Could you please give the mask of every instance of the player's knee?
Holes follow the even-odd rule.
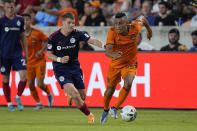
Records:
[[[84,95],[81,95],[82,100],[84,101],[86,98],[86,94],[82,94]]]

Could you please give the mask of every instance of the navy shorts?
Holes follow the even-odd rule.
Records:
[[[1,58],[1,74],[5,75],[9,75],[11,70],[11,69],[16,71],[25,70],[26,70],[26,64],[25,60],[23,56],[19,56],[21,57],[13,58]]]
[[[75,73],[70,73],[66,71],[60,71],[62,72],[58,71],[54,71],[55,75],[56,78],[61,86],[62,90],[63,89],[63,85],[67,83],[73,83],[76,89],[85,89],[85,87],[83,79],[83,74],[81,69],[79,72]]]

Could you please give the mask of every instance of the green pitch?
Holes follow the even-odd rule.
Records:
[[[136,120],[132,122],[125,122],[121,120],[120,115],[118,119],[115,120],[108,117],[109,118],[106,124],[101,125],[99,122],[101,113],[102,113],[102,109],[90,109],[94,114],[96,118],[96,123],[91,125],[87,123],[87,118],[78,110],[74,108],[53,108],[51,109],[47,108],[37,111],[33,110],[32,107],[26,107],[24,111],[8,112],[6,107],[0,107],[0,131],[59,131],[90,131],[88,130],[97,131],[197,131],[197,111],[193,111],[189,110],[185,111],[169,110],[146,110],[138,109],[138,115]]]

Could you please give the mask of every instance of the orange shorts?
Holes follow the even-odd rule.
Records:
[[[133,77],[134,78],[136,74],[136,66],[130,66],[126,67],[119,69],[121,68],[114,68],[111,66],[109,66],[107,78],[107,86],[109,87],[113,87],[117,85],[121,80],[121,76],[123,79],[128,75],[132,75]]]
[[[46,62],[44,62],[46,61],[42,62],[34,66],[28,66],[27,64],[27,77],[28,81],[30,79],[40,78],[43,79],[45,77],[46,67]]]

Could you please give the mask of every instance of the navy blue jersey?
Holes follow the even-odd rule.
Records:
[[[0,19],[0,41],[1,57],[6,58],[14,58],[18,57],[22,55],[22,47],[20,43],[21,35],[22,32],[24,32],[24,19],[20,16],[16,16],[12,19],[10,19],[5,16]]]
[[[61,29],[55,32],[49,37],[48,42],[48,46],[47,50],[49,51],[53,51],[53,54],[57,56],[58,57],[69,56],[69,60],[68,63],[64,64],[56,62],[53,62],[53,66],[54,70],[56,70],[61,71],[61,70],[65,71],[66,67],[67,68],[72,71],[73,68],[73,71],[77,71],[80,70],[80,65],[78,60],[79,44],[80,41],[88,41],[90,37],[90,36],[83,32],[77,30],[73,30],[68,36],[63,35],[60,31]]]

